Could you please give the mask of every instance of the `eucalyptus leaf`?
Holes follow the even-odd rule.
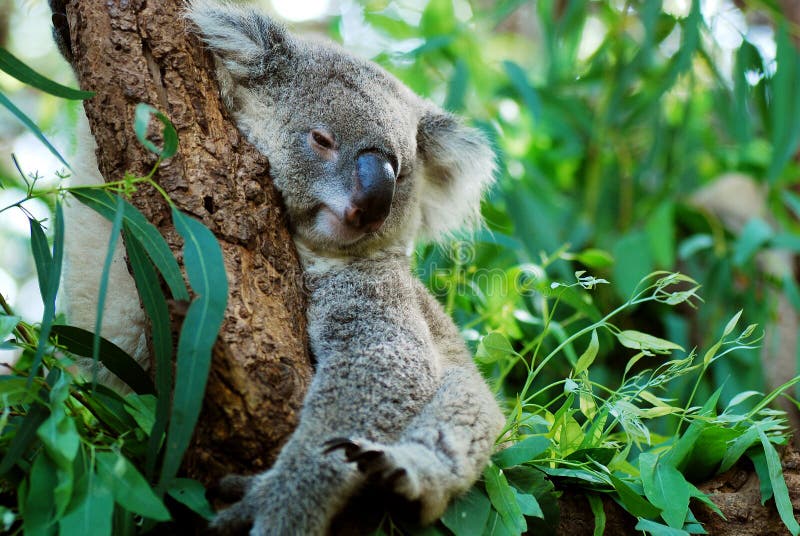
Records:
[[[112,492],[115,502],[127,510],[136,514],[159,521],[165,521],[171,518],[163,503],[153,491],[148,483],[133,465],[121,454],[113,452],[96,452],[97,473],[103,484]]]
[[[492,458],[494,464],[501,468],[509,467],[531,461],[544,452],[551,446],[550,440],[543,436],[530,436],[496,453]]]
[[[491,502],[484,492],[473,486],[467,492],[456,499],[449,507],[441,519],[443,524],[457,536],[481,536],[489,518],[491,507]]]
[[[176,229],[184,239],[184,263],[188,277],[196,297],[189,307],[180,332],[177,352],[176,379],[172,409],[162,470],[159,480],[159,489],[167,489],[178,470],[184,453],[190,442],[200,410],[211,361],[211,351],[223,320],[227,301],[227,282],[221,249],[216,239],[210,230],[197,221],[173,209],[172,214]]]
[[[498,513],[507,529],[513,533],[518,534],[524,532],[527,528],[527,524],[517,501],[515,492],[509,485],[507,480],[502,471],[497,466],[490,464],[484,471],[484,477],[487,493],[494,508]]]
[[[64,86],[53,81],[40,74],[32,69],[23,62],[10,53],[7,49],[0,47],[0,69],[23,83],[41,90],[60,98],[79,100],[88,99],[94,96],[94,92],[81,91]]]

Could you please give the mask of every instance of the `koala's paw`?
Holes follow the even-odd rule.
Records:
[[[236,535],[247,534],[254,522],[254,513],[258,509],[252,496],[247,496],[253,482],[253,477],[231,474],[221,479],[214,490],[223,501],[239,501],[218,513],[210,523],[209,527],[211,534],[228,535]]]
[[[346,438],[333,438],[324,444],[326,453],[342,450],[348,462],[356,463],[360,472],[367,476],[376,480],[380,485],[405,498],[410,501],[417,501],[421,499],[422,489],[419,477],[413,463],[391,446],[383,445],[367,441],[359,441]]]

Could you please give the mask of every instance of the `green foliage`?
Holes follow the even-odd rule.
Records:
[[[503,383],[495,385],[500,394],[506,393],[509,419],[498,450],[478,485],[456,502],[442,519],[442,526],[454,534],[519,534],[532,529],[531,523],[537,519],[557,523],[558,512],[548,512],[540,505],[555,502],[558,489],[585,489],[599,531],[605,522],[598,497],[607,495],[640,521],[637,527],[652,534],[690,534],[700,528],[692,512],[692,499],[721,512],[694,484],[723,471],[744,455],[764,457],[764,487],[774,498],[791,533],[797,534],[776,447],[786,443],[786,425],[781,413],[763,408],[746,409],[742,404],[758,393],[745,391],[719,412],[720,388],[700,406],[692,405],[695,390],[682,405],[664,395],[674,386],[690,379],[696,388],[712,364],[758,342],[754,325],[737,332],[741,311],[728,322],[718,341],[707,352],[686,351],[672,342],[637,331],[620,329],[611,321],[623,316],[625,310],[653,302],[675,305],[697,300],[695,281],[678,273],[657,272],[644,278],[637,293],[617,309],[562,339],[555,349],[545,354],[540,344],[526,352],[516,352],[508,339],[496,331],[482,337],[475,358],[490,378],[506,368],[507,363],[521,364],[529,373],[519,392],[510,392]],[[632,350],[623,377],[616,387],[593,380],[596,367],[590,360],[603,349],[604,344]],[[592,292],[580,284],[555,284],[542,275],[541,288],[556,288],[545,300],[550,302],[543,323],[546,336],[553,336],[553,319],[561,315],[560,308],[577,309],[563,302],[561,294],[575,290],[589,303]],[[566,356],[564,348],[588,337],[587,348],[565,378],[545,385],[531,393],[549,362]],[[651,366],[631,372],[642,358]],[[577,319],[583,314],[574,309],[569,316]],[[551,482],[550,487],[531,485],[536,482]],[[575,277],[586,284],[587,277],[579,274]],[[470,519],[470,523],[459,524],[458,519]]]
[[[151,180],[155,167],[147,177],[131,177],[102,186],[35,191],[31,186],[24,199],[5,208],[20,207],[34,196],[55,195],[54,243],[51,250],[41,223],[30,217],[31,243],[46,311],[39,326],[25,324],[1,299],[0,328],[4,346],[23,350],[11,374],[0,377],[0,397],[4,407],[0,422],[0,476],[4,493],[17,489],[17,510],[3,508],[4,528],[32,534],[73,534],[78,531],[101,535],[137,533],[172,518],[171,510],[179,503],[207,518],[212,514],[201,484],[176,475],[198,417],[214,343],[227,304],[227,284],[221,250],[213,234],[200,223],[173,208],[173,221],[184,242],[183,261],[193,294],[179,337],[176,381],[172,381],[173,350],[165,296],[158,280],[162,276],[175,299],[190,301],[190,295],[174,257],[162,236],[135,208],[113,191],[130,192],[140,181],[159,187]],[[145,307],[154,323],[153,333],[156,373],[155,385],[139,364],[116,345],[98,336],[102,321],[103,299],[99,302],[95,334],[59,322],[54,313],[60,275],[63,240],[62,196],[71,195],[113,222],[100,288],[101,296],[105,295],[111,257],[120,231],[125,231],[128,253]],[[73,376],[71,355],[94,357],[134,391],[126,396],[96,383],[95,379]],[[169,132],[176,132],[165,116],[158,114],[164,129],[165,149],[154,148],[163,159],[175,153]]]

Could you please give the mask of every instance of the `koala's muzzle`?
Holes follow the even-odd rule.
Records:
[[[365,152],[359,156],[356,163],[355,184],[350,199],[350,203],[345,213],[345,220],[348,225],[365,232],[371,232],[379,229],[390,213],[391,205],[394,193],[396,179],[394,167],[387,157],[381,154],[373,152]]]

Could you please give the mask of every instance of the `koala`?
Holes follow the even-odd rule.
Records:
[[[415,240],[441,240],[460,228],[479,225],[481,197],[493,180],[494,155],[483,135],[417,95],[380,67],[353,56],[333,44],[298,37],[255,9],[203,0],[189,1],[185,17],[215,58],[221,95],[236,123],[249,141],[269,158],[272,178],[284,201],[292,233],[305,273],[308,292],[308,333],[316,370],[304,402],[298,425],[269,470],[253,477],[227,477],[222,486],[243,492],[240,500],[218,514],[211,525],[222,533],[249,529],[252,535],[327,534],[335,517],[365,486],[375,487],[416,506],[421,524],[431,523],[443,514],[451,499],[466,491],[482,473],[505,421],[496,400],[480,375],[453,321],[411,271],[410,255]],[[126,344],[138,348],[139,338],[133,333]]]

